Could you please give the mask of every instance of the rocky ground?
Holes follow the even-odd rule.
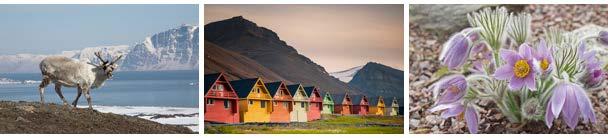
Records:
[[[428,84],[433,80],[433,74],[439,67],[438,57],[441,46],[449,36],[422,28],[415,22],[410,22],[409,65],[410,69],[409,80],[410,84],[409,101],[409,129],[410,133],[469,133],[463,120],[458,120],[453,118],[447,119],[442,119],[438,113],[431,113],[427,110],[434,104],[432,94],[428,88]],[[516,124],[509,123],[498,111],[492,103],[487,103],[483,104],[485,110],[480,111],[480,118],[479,133],[608,133],[608,118],[605,117],[608,112],[608,103],[607,98],[608,89],[605,89],[597,91],[591,92],[591,98],[598,121],[598,122],[592,125],[579,124],[576,129],[568,129],[565,124],[561,120],[554,122],[554,127],[548,129],[543,122],[533,122],[523,126]],[[608,27],[608,18],[604,18],[608,13],[608,5],[525,5],[522,11],[531,13],[532,17],[532,29],[536,41],[538,36],[543,36],[543,27],[558,27],[568,32],[588,24],[593,24],[604,27]]]
[[[68,134],[78,133],[115,134],[133,133],[140,134],[174,133],[181,134],[195,133],[186,127],[171,125],[166,125],[140,118],[123,115],[119,115],[110,113],[101,113],[95,110],[91,110],[84,108],[69,108],[59,105],[51,104],[46,106],[46,108],[40,108],[40,103],[26,102],[18,102],[0,101],[0,133],[20,133],[53,134],[57,133]]]

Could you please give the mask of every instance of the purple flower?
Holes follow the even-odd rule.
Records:
[[[586,86],[595,86],[601,82],[604,78],[603,72],[601,68],[599,60],[595,57],[595,51],[591,51],[587,52],[584,52],[582,56],[582,60],[585,67],[585,74],[582,78]]]
[[[531,47],[524,43],[519,48],[519,54],[515,51],[502,49],[500,51],[500,57],[508,63],[497,69],[493,76],[497,79],[502,80],[509,80],[509,88],[512,90],[520,90],[525,84],[528,89],[532,90],[536,90],[534,68],[533,61],[533,57]]]
[[[599,34],[599,39],[598,39],[600,43],[602,43],[604,45],[608,45],[608,31],[600,31]]]
[[[450,69],[455,69],[463,65],[466,61],[470,51],[470,42],[469,38],[464,35],[466,34],[461,33],[457,33],[451,37],[446,44],[444,44],[441,54],[439,58],[441,60],[441,64],[446,66]]]
[[[431,112],[442,111],[441,116],[443,119],[447,118],[462,115],[464,111],[465,120],[469,129],[470,133],[477,133],[478,119],[477,111],[471,107],[466,107],[462,104],[464,95],[465,95],[467,88],[467,83],[465,77],[461,75],[452,75],[444,78],[438,82],[435,86],[435,91],[441,92],[440,96],[438,100],[435,104],[430,110]]]
[[[591,105],[590,101],[582,87],[576,84],[568,82],[560,82],[552,89],[552,95],[547,105],[545,116],[546,125],[551,128],[554,119],[555,119],[561,114],[568,127],[574,129],[578,123],[580,117],[582,116],[584,122],[590,121],[595,124],[596,120],[595,114]]]
[[[534,57],[537,62],[533,62],[536,63],[537,70],[543,74],[547,74],[548,72],[552,71],[553,67],[554,57],[553,59],[552,53],[553,49],[551,48],[547,48],[546,43],[542,38],[536,51],[534,51]]]

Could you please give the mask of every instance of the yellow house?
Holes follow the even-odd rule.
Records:
[[[370,98],[369,100],[371,101],[369,102],[370,110],[369,115],[378,115],[382,116],[385,115],[385,105],[384,100],[382,96],[377,96],[379,97]]]
[[[268,90],[264,84],[261,78],[254,78],[252,79],[246,79],[234,81],[230,82],[233,87],[239,98],[239,106],[240,122],[244,123],[257,122],[270,122],[270,116],[272,111],[272,107],[271,102],[272,98]]]

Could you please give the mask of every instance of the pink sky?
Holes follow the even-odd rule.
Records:
[[[324,67],[329,72],[339,71],[362,65],[370,61],[376,62],[402,70],[404,66],[403,58],[404,42],[403,5],[282,5],[214,5],[206,4],[205,10],[204,24],[217,21],[222,20],[241,15],[246,19],[250,20],[261,26],[268,28],[277,33],[282,40],[286,41],[287,44],[297,49],[300,54],[304,55]]]

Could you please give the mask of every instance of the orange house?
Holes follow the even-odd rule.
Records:
[[[270,94],[273,98],[272,103],[272,112],[270,118],[270,122],[277,123],[289,123],[290,121],[290,112],[293,110],[292,105],[293,99],[288,89],[285,84],[281,81],[277,81],[279,82],[265,83],[265,84],[270,93]]]
[[[339,94],[335,95],[334,99],[336,102],[334,108],[336,109],[334,110],[335,114],[346,115],[350,115],[352,112],[352,99],[351,99],[349,94],[347,93],[343,94]]]

